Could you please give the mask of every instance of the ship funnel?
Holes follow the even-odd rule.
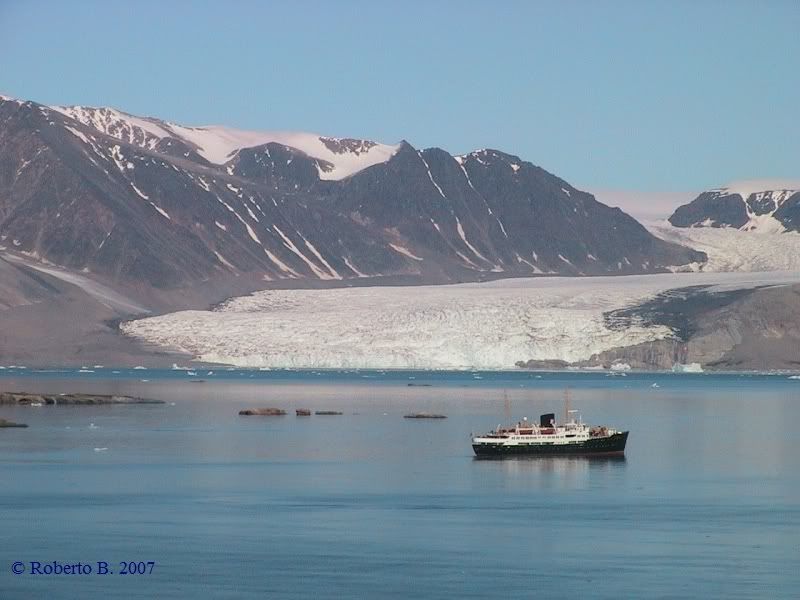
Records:
[[[540,427],[548,427],[548,428],[553,426],[555,421],[555,413],[548,413],[540,415]]]

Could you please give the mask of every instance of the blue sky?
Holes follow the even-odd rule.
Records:
[[[243,128],[301,130],[393,142],[405,138],[417,147],[439,146],[456,154],[483,147],[497,147],[540,165],[580,187],[671,192],[702,189],[735,179],[800,177],[800,3],[794,0],[763,2],[712,1],[474,2],[469,1],[327,2],[150,2],[0,0],[0,93],[51,104],[111,105],[136,114],[153,115],[188,124],[226,124]]]

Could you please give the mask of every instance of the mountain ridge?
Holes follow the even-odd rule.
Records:
[[[392,146],[366,140],[317,136],[311,149],[310,134],[286,134],[300,140],[306,150],[273,140],[250,147],[236,144],[264,140],[263,133],[243,135],[240,129],[225,140],[227,162],[215,165],[206,158],[212,145],[218,159],[223,152],[207,138],[223,129],[188,128],[149,117],[136,117],[115,109],[53,108],[28,101],[0,100],[0,238],[5,249],[133,287],[154,286],[165,290],[217,278],[246,276],[265,285],[281,280],[324,281],[415,276],[420,282],[439,283],[546,274],[593,275],[668,271],[671,265],[703,261],[704,254],[658,239],[621,210],[607,207],[556,176],[512,154],[486,149],[454,157],[438,147],[418,150],[405,141]],[[193,139],[168,134],[203,131],[204,147]]]

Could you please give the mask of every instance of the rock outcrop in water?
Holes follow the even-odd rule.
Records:
[[[0,405],[119,405],[142,404],[165,404],[162,400],[147,399],[129,396],[78,393],[74,394],[41,394],[21,392],[0,392]]]
[[[17,423],[1,418],[0,419],[0,428],[27,428],[28,426],[27,424],[23,424]]]
[[[417,413],[413,413],[405,415],[404,414],[404,418],[409,419],[443,419],[447,418],[446,415],[433,413],[423,412],[419,412]]]
[[[276,408],[255,408],[251,409],[246,409],[240,410],[238,414],[241,416],[281,416],[286,415],[286,411],[282,409]]]

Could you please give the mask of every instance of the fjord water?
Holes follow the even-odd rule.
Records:
[[[410,597],[795,598],[800,587],[800,382],[783,376],[649,375],[388,372],[275,372],[225,371],[191,377],[185,372],[123,371],[39,373],[7,369],[0,377],[0,389],[48,392],[106,392],[164,399],[165,405],[0,407],[1,417],[30,424],[28,429],[0,429],[0,598],[406,598]],[[513,420],[561,410],[566,385],[585,420],[631,430],[625,459],[552,458],[481,460],[473,458],[468,435],[503,423],[507,395]],[[33,576],[11,574],[13,561],[108,562],[114,571],[120,561],[156,561],[150,575]],[[285,417],[238,417],[239,408],[278,406],[291,412]],[[294,417],[294,408],[342,410],[342,416]],[[449,419],[432,421],[402,419],[411,411],[442,412]]]

